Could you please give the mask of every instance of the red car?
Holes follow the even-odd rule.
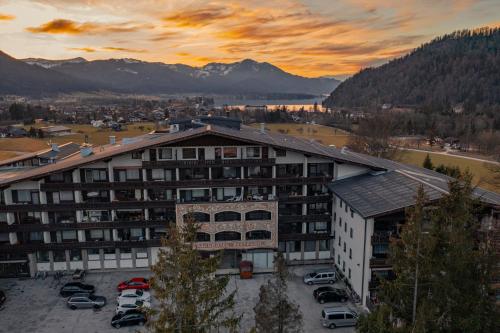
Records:
[[[127,281],[124,281],[120,283],[117,288],[119,292],[128,289],[140,289],[149,290],[150,286],[149,285],[149,280],[145,278],[137,277],[138,278],[133,278]]]

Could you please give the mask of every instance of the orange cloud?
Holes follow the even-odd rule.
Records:
[[[121,33],[137,31],[147,26],[145,25],[138,25],[127,22],[120,24],[107,24],[88,22],[81,23],[65,19],[55,19],[45,23],[37,27],[29,27],[25,29],[32,33],[61,34],[77,35],[82,34],[112,33]]]
[[[106,51],[120,52],[135,53],[146,53],[147,51],[148,50],[136,49],[126,48],[120,47],[116,47],[109,46],[101,48]]]
[[[14,15],[4,14],[0,13],[0,21],[8,21],[16,19]]]
[[[226,7],[220,6],[211,6],[204,8],[199,8],[185,9],[178,11],[163,18],[164,22],[171,23],[179,27],[199,27],[214,23],[219,20],[228,18],[234,15],[233,13],[229,11]]]
[[[96,52],[96,49],[89,47],[84,47],[80,48],[68,48],[68,50],[76,51],[80,51],[88,53],[92,53]]]

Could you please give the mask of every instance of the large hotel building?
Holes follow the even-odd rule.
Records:
[[[240,121],[219,117],[205,117],[196,121],[179,121],[166,133],[153,133],[117,142],[112,137],[108,145],[93,147],[81,147],[69,144],[5,161],[0,164],[0,276],[32,276],[39,271],[116,269],[148,267],[155,262],[161,239],[172,224],[180,226],[189,214],[193,214],[201,226],[196,247],[205,254],[224,249],[222,268],[236,268],[240,260],[252,260],[256,269],[272,269],[274,252],[283,252],[290,263],[327,263],[336,265],[366,305],[379,277],[392,274],[387,254],[390,237],[397,237],[406,208],[414,204],[417,188],[422,184],[430,200],[436,200],[446,193],[448,178],[432,171],[325,146],[317,142],[240,125]],[[474,192],[485,204],[484,224],[489,228],[498,221],[499,194],[478,189]]]

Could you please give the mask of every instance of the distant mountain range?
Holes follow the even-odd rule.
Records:
[[[379,67],[366,69],[341,83],[323,103],[330,107],[360,107],[374,110],[384,104],[415,106],[435,111],[450,112],[456,105],[463,106],[466,112],[497,111],[500,107],[500,29],[481,28],[483,29],[460,31],[437,38],[404,56]]]
[[[329,93],[341,82],[331,78],[307,78],[290,74],[271,64],[264,62],[258,62],[248,59],[238,62],[226,64],[220,63],[210,63],[202,67],[193,67],[181,64],[168,64],[157,62],[148,62],[132,59],[115,59],[88,61],[83,58],[77,58],[62,60],[51,60],[35,58],[15,59],[0,51],[0,94],[33,95],[39,96],[73,92],[108,91],[122,93],[155,94],[202,93],[231,95],[260,94],[264,95],[281,94],[302,94],[319,95]]]

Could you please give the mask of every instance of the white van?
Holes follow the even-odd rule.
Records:
[[[326,308],[321,312],[322,317],[321,322],[322,322],[322,326],[327,327],[333,329],[337,327],[352,326],[357,326],[358,317],[357,313],[347,307],[343,306],[341,307],[334,307]]]

